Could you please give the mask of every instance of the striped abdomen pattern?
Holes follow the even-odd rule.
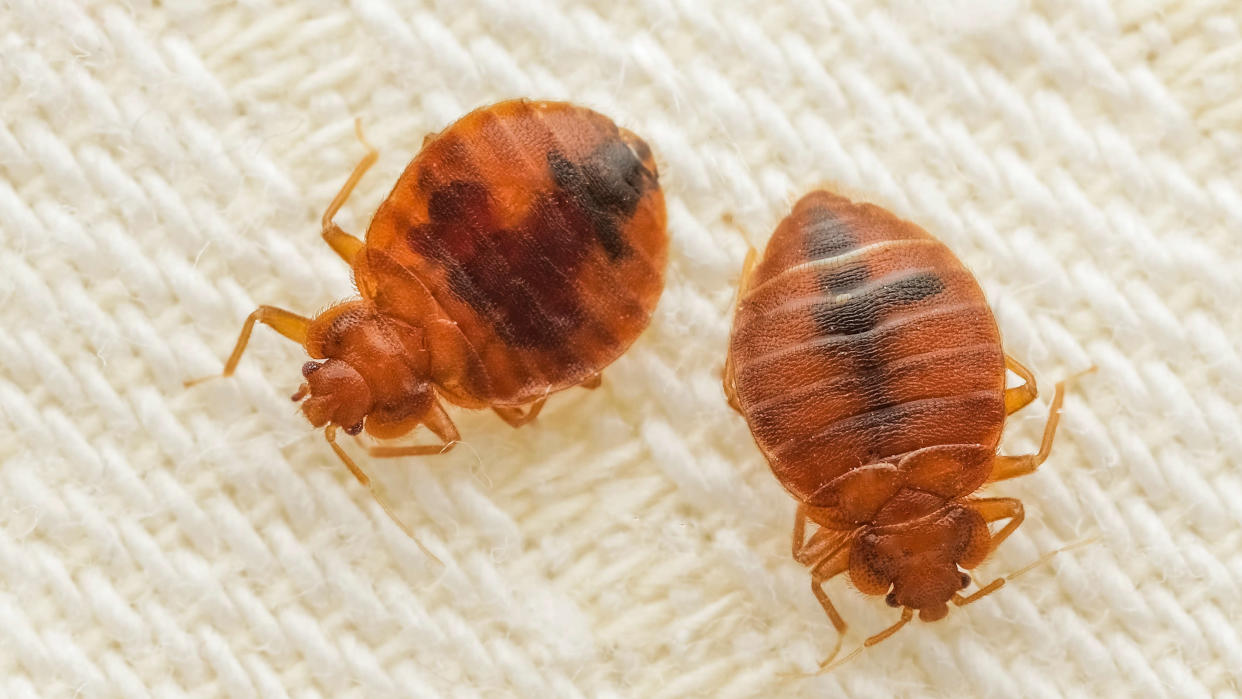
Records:
[[[823,190],[806,195],[776,230],[739,300],[731,344],[735,391],[756,440],[781,482],[800,500],[816,506],[832,499],[832,481],[855,467],[889,461],[920,448],[954,443],[996,448],[1004,418],[1004,359],[995,320],[976,281],[946,246],[915,225],[873,205],[855,203]]]

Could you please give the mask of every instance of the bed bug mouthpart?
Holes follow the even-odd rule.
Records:
[[[292,397],[308,420],[323,433],[336,454],[397,524],[410,533],[372,482],[336,441],[336,430],[384,441],[405,437],[422,424],[439,439],[439,444],[369,446],[368,453],[376,458],[438,454],[453,448],[460,436],[441,400],[470,409],[490,408],[514,428],[534,420],[550,394],[575,386],[598,387],[601,371],[625,351],[648,324],[662,290],[667,256],[666,213],[655,160],[646,142],[599,113],[564,102],[512,100],[477,109],[426,140],[371,220],[364,241],[343,231],[332,219],[378,155],[357,132],[368,150],[322,216],[322,238],[351,267],[358,295],[309,318],[274,306],[260,306],[247,319],[220,376],[233,374],[257,322],[302,345],[312,360],[302,366],[302,383]]]
[[[967,596],[968,574],[1022,524],[1025,510],[1017,499],[973,496],[981,486],[1031,473],[1048,457],[1058,423],[1066,381],[1056,384],[1040,448],[1035,454],[1011,456],[997,454],[1005,418],[1035,400],[1038,392],[1032,372],[1004,352],[996,321],[977,282],[949,249],[921,228],[871,204],[857,203],[824,190],[804,196],[776,229],[759,261],[752,249],[743,272],[724,375],[724,389],[730,405],[743,416],[776,477],[797,501],[792,556],[811,570],[811,589],[839,635],[825,670],[839,651],[847,626],[822,587],[824,582],[844,573],[863,594],[883,595],[888,606],[902,609],[900,619],[843,660],[892,635],[915,616],[931,622],[998,589],[1007,578],[996,579]],[[1006,389],[1007,370],[1014,372],[1024,383]],[[992,533],[989,523],[1003,520],[1007,523]]]

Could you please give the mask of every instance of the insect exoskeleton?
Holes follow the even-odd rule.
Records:
[[[440,444],[369,447],[375,457],[442,453],[460,438],[440,399],[468,408],[490,408],[515,428],[534,419],[550,394],[575,386],[597,387],[601,371],[623,353],[647,326],[662,290],[667,256],[666,212],[653,153],[642,139],[595,111],[563,102],[512,100],[477,109],[427,140],[374,215],[363,241],[343,231],[332,219],[378,154],[373,149],[362,159],[323,215],[323,239],[351,266],[358,294],[311,318],[263,305],[249,316],[222,375],[233,373],[256,321],[303,345],[312,360],[302,367],[303,383],[294,395],[308,421],[323,430],[334,450],[363,484],[371,481],[335,441],[336,429],[384,440],[400,438],[423,424],[440,439]]]
[[[1023,507],[1017,499],[973,497],[980,486],[1033,472],[1049,455],[1064,394],[1064,382],[1057,384],[1039,453],[1008,457],[997,453],[1005,417],[1030,403],[1038,395],[1032,373],[1003,351],[997,324],[978,283],[950,250],[921,228],[873,204],[857,203],[823,190],[804,196],[774,232],[761,259],[749,256],[739,292],[724,379],[728,402],[746,418],[755,440],[781,484],[798,500],[792,556],[811,569],[812,590],[839,634],[833,657],[847,628],[821,584],[842,573],[864,594],[884,595],[889,606],[902,608],[900,621],[865,642],[870,646],[895,632],[917,612],[925,622],[945,617],[949,604],[966,605],[999,588],[1005,579],[995,580],[967,597],[960,592],[972,582],[966,571],[976,567],[1023,522]],[[1007,368],[1024,382],[1006,389]],[[1009,520],[993,533],[989,522]]]

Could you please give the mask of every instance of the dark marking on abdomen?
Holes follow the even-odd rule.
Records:
[[[569,200],[581,208],[597,241],[612,261],[629,255],[632,251],[621,230],[634,214],[644,193],[656,186],[655,177],[646,168],[630,146],[616,138],[608,138],[580,162],[574,163],[558,150],[552,149],[547,154],[549,171],[556,186],[569,195]]]
[[[803,247],[807,261],[819,260],[836,256],[857,248],[858,240],[848,223],[837,217],[831,208],[826,206],[816,206],[806,211],[801,225],[804,229],[804,242]]]
[[[860,378],[859,385],[864,390],[850,391],[851,397],[861,401],[865,411],[881,411],[900,403],[900,397],[893,396],[888,389],[887,369],[875,336],[869,332],[891,312],[934,296],[945,288],[944,282],[930,270],[921,272],[870,288],[842,302],[832,298],[810,309],[817,332],[822,335],[854,336],[843,346],[848,354],[850,370]],[[833,278],[819,280],[823,286],[838,287],[857,280],[855,285],[836,293],[845,294],[858,290],[865,284],[867,268],[859,263],[862,274],[846,275],[850,268],[839,270]]]
[[[920,272],[914,275],[879,285],[865,292],[842,301],[832,298],[811,306],[810,312],[818,333],[825,335],[851,335],[869,331],[892,310],[921,301],[935,295],[944,289],[944,283],[933,272]]]
[[[577,271],[587,259],[592,239],[581,234],[592,224],[580,206],[564,192],[557,191],[536,195],[524,219],[513,229],[500,229],[489,191],[483,183],[456,180],[431,192],[428,197],[429,223],[411,228],[406,236],[413,251],[437,262],[447,270],[450,291],[492,322],[499,336],[512,346],[563,352],[569,359],[568,337],[590,319],[579,290],[572,283]]]
[[[870,277],[869,269],[864,262],[856,262],[838,269],[817,273],[816,278],[816,285],[823,293],[834,296],[856,289],[866,283]]]

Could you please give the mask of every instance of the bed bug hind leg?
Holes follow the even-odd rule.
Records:
[[[597,372],[590,377],[580,383],[579,387],[589,390],[593,390],[599,388],[602,384],[602,373]]]
[[[324,212],[322,219],[322,237],[333,250],[347,262],[351,263],[359,250],[364,247],[364,242],[358,238],[345,232],[332,220],[367,171],[378,160],[378,151],[368,143],[363,134],[360,119],[355,119],[355,131],[358,138],[367,149],[367,152],[355,167],[345,183]]]
[[[244,323],[237,341],[220,374],[202,377],[184,382],[187,388],[215,378],[226,378],[233,374],[248,343],[256,321],[269,326],[285,337],[301,345],[305,344],[311,322],[309,318],[276,307],[263,305],[249,315]]]
[[[1006,367],[1024,381],[1021,385],[1006,390],[1004,396],[1006,415],[1012,414],[1032,402],[1038,395],[1038,390],[1035,378],[1031,371],[1011,356],[1005,353],[1005,361]]]
[[[493,406],[493,411],[512,427],[517,428],[533,421],[541,411],[547,399],[546,395],[523,407],[501,406]]]
[[[1071,381],[1085,374],[1095,371],[1095,366],[1066,378],[1056,384],[1040,446],[1037,452],[1033,454],[1010,456],[997,456],[993,462],[992,471],[987,482],[995,482],[1025,475],[1034,471],[1045,461],[1050,453],[1060,419],[1066,385]],[[1006,391],[1006,403],[1008,408],[1010,400],[1010,391],[1015,391],[1030,386],[1031,398],[1035,395],[1034,381],[1031,377],[1025,385]],[[1031,401],[1028,399],[1022,406]]]

